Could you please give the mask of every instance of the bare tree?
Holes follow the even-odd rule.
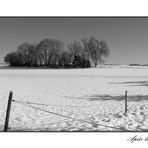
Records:
[[[40,53],[37,47],[38,47],[36,43],[34,46],[33,44],[33,46],[30,50],[31,66],[40,66],[41,64],[41,60]]]
[[[43,39],[38,45],[38,49],[42,60],[44,65],[47,66],[57,65],[56,64],[58,60],[58,57],[62,49],[63,49],[64,45],[61,41],[54,39]]]
[[[25,66],[31,66],[34,58],[35,46],[32,44],[26,43],[26,42],[22,44],[17,48],[17,52],[20,56],[21,55],[24,67]]]
[[[95,64],[95,68],[96,67],[98,63],[104,63],[104,59],[106,56],[107,58],[110,52],[108,46],[107,48],[107,44],[106,41],[102,40],[100,41],[98,40],[94,37],[89,37],[91,38],[86,38],[82,40],[84,46],[84,50],[88,53],[88,55],[94,63]]]
[[[62,51],[58,59],[58,65],[61,67],[71,67],[72,63],[72,55],[70,51],[68,50],[64,51]]]
[[[82,68],[86,67],[90,67],[90,63],[88,58],[87,53],[84,49],[80,41],[73,41],[72,43],[68,45],[68,49],[69,49],[72,55],[72,65],[75,67],[84,67]]]
[[[10,65],[11,66],[22,66],[23,64],[22,58],[20,54],[16,52],[12,52],[10,53],[9,53],[5,56],[4,61]]]
[[[95,38],[96,37],[92,37],[90,38],[86,38],[81,41],[74,41],[69,44],[65,50],[64,45],[65,44],[61,41],[56,39],[45,39],[41,40],[39,44],[30,44],[26,42],[17,47],[17,51],[12,53],[7,54],[4,60],[12,66],[47,66],[55,68],[58,67],[80,67],[84,68],[86,67],[90,67],[91,63],[90,62],[91,59],[94,63],[96,67],[98,63],[103,63],[105,57],[108,57],[109,53],[109,49],[108,49],[106,41],[102,40],[100,41]]]
[[[80,42],[78,41],[74,41],[68,45],[68,48],[72,54],[73,55],[75,56],[80,55],[83,49],[83,48]]]

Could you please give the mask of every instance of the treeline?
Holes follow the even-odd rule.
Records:
[[[104,62],[104,58],[109,56],[109,50],[106,41],[102,40],[99,41],[99,40],[94,37],[89,37],[91,38],[85,38],[80,41],[73,41],[73,42],[66,46],[65,46],[63,42],[57,39],[45,39],[41,40],[38,44],[30,44],[25,42],[18,46],[17,51],[9,53],[5,56],[4,61],[10,65],[11,66],[18,66],[23,67],[21,66],[28,67],[35,67],[44,66],[54,68],[82,68],[86,68],[91,66],[91,63],[94,63],[94,66],[98,66],[96,65]]]

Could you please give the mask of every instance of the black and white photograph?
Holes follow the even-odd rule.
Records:
[[[1,17],[0,20],[0,131],[3,132],[91,132],[131,132],[148,131],[148,17]]]
[[[132,148],[147,147],[148,139],[148,54],[148,2],[145,0],[126,0],[122,1],[114,0],[107,0],[103,1],[99,0],[53,0],[27,0],[23,1],[15,0],[6,0],[0,2],[0,147],[11,148],[50,148],[99,148],[97,147]]]

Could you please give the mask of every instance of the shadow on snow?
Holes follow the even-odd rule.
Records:
[[[129,86],[148,86],[148,81],[129,81],[125,82],[114,82],[109,84],[127,84]]]
[[[85,96],[81,97],[68,97],[66,98],[73,99],[79,99],[91,101],[123,101],[125,100],[125,96],[123,95],[108,95],[104,94],[102,95],[98,94],[94,94],[94,95]],[[129,95],[131,96],[127,96],[128,102],[132,101],[133,102],[148,101],[148,95]],[[66,97],[65,95],[64,97]]]

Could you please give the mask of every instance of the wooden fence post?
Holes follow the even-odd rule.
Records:
[[[127,91],[125,91],[125,115],[127,112]]]
[[[8,101],[7,109],[5,121],[4,132],[7,132],[8,131],[9,121],[10,114],[11,106],[12,99],[13,93],[14,92],[10,91]]]

